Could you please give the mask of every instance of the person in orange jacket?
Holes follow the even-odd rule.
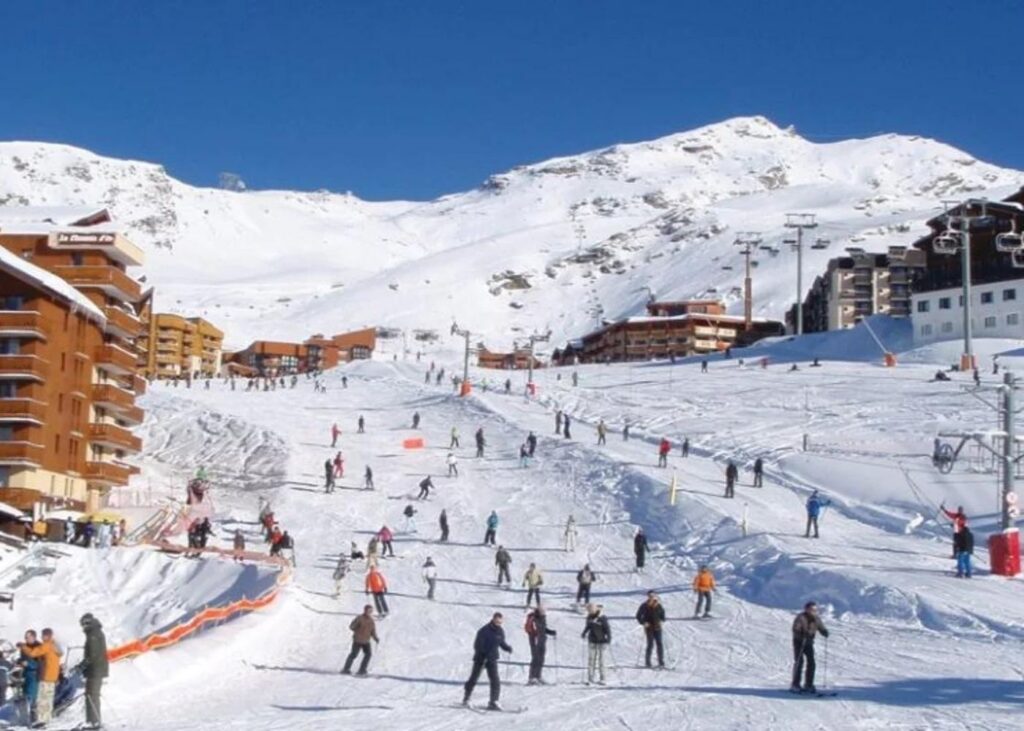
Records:
[[[716,585],[714,577],[710,570],[706,565],[702,565],[697,575],[693,581],[693,589],[698,595],[694,618],[702,616],[706,618],[711,617],[710,613],[712,604],[712,594],[716,589]],[[701,614],[703,606],[703,615]]]
[[[24,646],[20,648],[25,655],[42,661],[39,676],[39,688],[35,708],[37,725],[44,725],[49,723],[52,719],[56,686],[60,675],[61,651],[55,643],[53,630],[45,627],[42,631],[42,642],[35,646]]]
[[[372,594],[377,612],[383,617],[388,615],[389,609],[386,601],[387,585],[386,581],[382,574],[375,568],[371,568],[366,577],[365,584],[365,590],[367,595]]]

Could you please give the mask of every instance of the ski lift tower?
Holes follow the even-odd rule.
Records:
[[[529,335],[529,351],[528,372],[527,389],[532,394],[534,389],[533,380],[533,372],[534,350],[535,343],[540,342],[549,342],[551,333],[550,330],[543,335],[535,334]]]
[[[465,341],[463,378],[460,388],[460,396],[468,396],[471,391],[469,379],[470,331],[466,329],[459,328],[456,322],[453,321],[451,328],[451,335],[464,337]]]
[[[762,242],[760,235],[755,232],[740,232],[733,243],[741,248],[740,252],[745,258],[744,301],[744,315],[745,327],[749,330],[752,323],[752,290],[751,259],[752,255]]]
[[[990,389],[972,388],[968,390],[970,394],[999,414],[1000,424],[996,430],[978,430],[958,432],[940,432],[939,438],[961,440],[955,449],[949,444],[937,443],[936,453],[933,459],[941,472],[948,473],[965,445],[969,442],[974,442],[994,456],[999,464],[999,487],[1001,514],[1000,533],[990,535],[988,541],[992,574],[1014,576],[1020,573],[1020,549],[1019,532],[1014,523],[1020,514],[1014,483],[1018,465],[1024,456],[1019,452],[1023,440],[1016,434],[1015,419],[1024,409],[1016,407],[1015,393],[1021,389],[1012,373],[1006,371],[1002,384]],[[997,400],[991,401],[981,395],[987,393],[995,393]]]
[[[803,335],[803,313],[802,304],[803,298],[802,271],[803,232],[818,227],[815,218],[815,214],[799,213],[786,214],[785,228],[796,229],[796,239],[787,239],[786,243],[790,243],[797,252],[797,268],[796,287],[797,291],[796,304],[796,335]]]

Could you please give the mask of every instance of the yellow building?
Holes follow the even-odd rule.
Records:
[[[221,368],[224,333],[209,322],[199,317],[188,318],[168,313],[152,313],[147,303],[140,314],[144,327],[144,334],[139,340],[140,361],[138,370],[147,378],[159,379],[185,377],[198,378],[217,376]]]

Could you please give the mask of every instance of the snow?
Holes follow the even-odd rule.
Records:
[[[106,317],[100,309],[80,291],[66,282],[66,280],[35,265],[7,249],[0,246],[0,265],[9,270],[17,277],[35,286],[45,289],[67,301],[76,309],[94,321],[102,325],[106,321]]]

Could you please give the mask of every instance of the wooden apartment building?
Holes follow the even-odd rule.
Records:
[[[101,209],[0,208],[0,476],[0,501],[27,509],[35,503],[64,504],[82,509],[98,507],[109,489],[126,484],[135,470],[123,460],[141,450],[141,440],[130,431],[143,420],[143,411],[135,405],[135,397],[145,389],[145,381],[136,375],[135,339],[142,329],[132,307],[141,297],[140,284],[125,272],[127,267],[142,264],[143,253],[117,230],[106,211]]]
[[[211,323],[200,317],[187,318],[179,315],[167,313],[151,313],[151,296],[141,309],[142,335],[138,340],[139,356],[139,371],[146,379],[201,378],[213,377],[221,373],[224,333]]]

